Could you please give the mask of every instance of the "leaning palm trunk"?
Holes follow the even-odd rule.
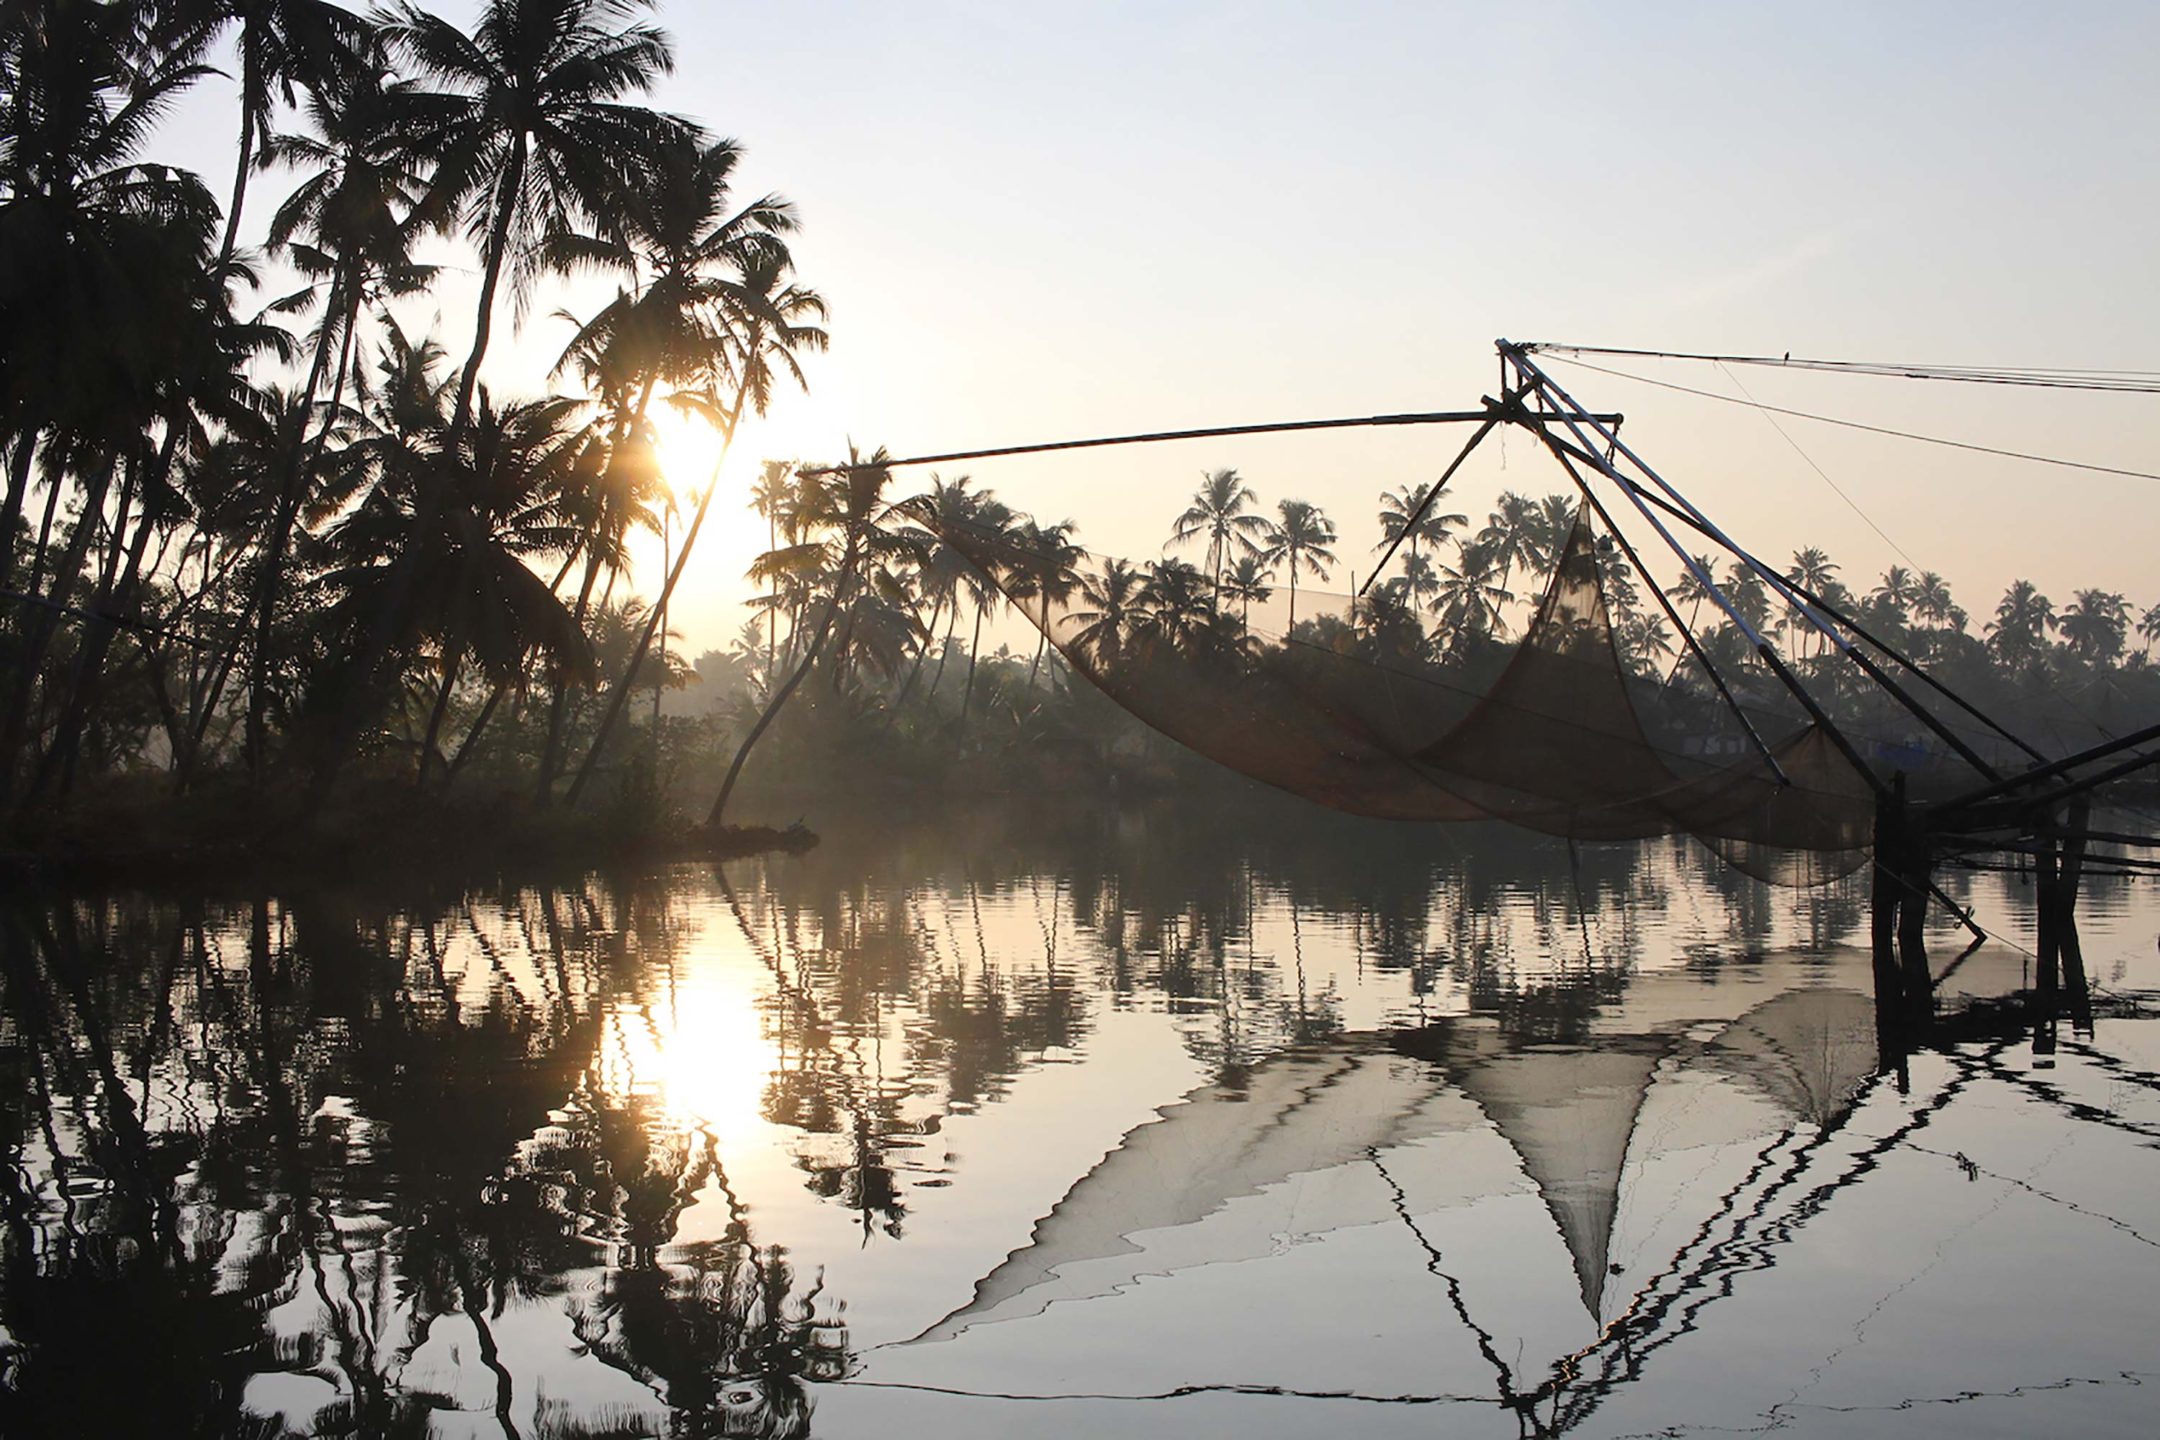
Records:
[[[416,776],[416,787],[425,788],[442,726],[450,705],[463,656],[463,646],[454,645],[444,658],[442,680],[419,751]]]
[[[307,416],[328,365],[333,323],[327,315],[301,396],[299,434],[281,481],[271,533],[262,561],[262,575],[255,601],[257,623],[255,643],[249,665],[249,704],[246,737],[246,764],[251,775],[259,775],[266,751],[268,663],[284,563],[302,498],[306,470],[320,452],[334,421],[335,399],[311,445],[308,440]],[[347,279],[342,285],[334,281],[329,309],[337,308],[340,290],[349,290],[337,333],[348,336],[357,317],[360,291],[356,280]],[[342,389],[345,343],[340,343],[339,389]]]
[[[572,681],[568,675],[558,675],[551,695],[547,729],[542,748],[535,793],[535,802],[544,806],[552,799],[552,788],[562,761],[562,745],[567,719],[567,709]],[[595,547],[588,559],[585,577],[573,611],[573,625],[579,634],[583,635],[592,592],[602,559],[600,551]]]
[[[4,724],[0,724],[0,793],[4,793],[17,773],[17,764],[27,739],[33,699],[37,691],[41,671],[62,619],[64,607],[41,608],[31,622],[29,641],[21,653],[17,681]],[[95,531],[99,528],[114,466],[109,456],[94,466],[87,481],[82,509],[62,559],[53,573],[50,600],[62,601],[67,587],[80,575]]]
[[[852,599],[855,563],[859,550],[860,526],[851,531],[835,590],[797,666],[781,689],[772,696],[735,755],[707,819],[708,829],[716,830],[722,825],[726,806],[749,754],[795,690],[810,673],[839,609]]]
[[[94,709],[106,658],[124,612],[131,616],[137,605],[143,557],[156,524],[147,504],[139,512],[133,539],[127,546],[125,567],[116,580],[105,584],[93,609],[96,617],[87,630],[69,700],[53,745],[47,752],[28,791],[28,799],[37,799],[57,777],[63,797],[72,787],[81,739]]]
[[[679,551],[665,579],[660,596],[648,614],[637,643],[610,694],[608,703],[582,764],[564,799],[574,805],[591,775],[628,696],[635,673],[645,657],[698,538],[749,395],[752,376],[747,364],[736,397],[724,424],[722,444]]]
[[[447,766],[443,782],[446,790],[475,751],[511,682],[503,678],[494,684],[487,699]],[[549,595],[556,595],[586,541],[581,537],[572,547],[549,586]],[[582,599],[581,608],[573,620],[582,634]]]
[[[27,429],[17,437],[11,458],[4,500],[0,505],[0,589],[8,589],[11,583],[15,532],[24,512],[36,445],[36,432]]]
[[[923,628],[923,638],[913,665],[907,678],[892,705],[892,715],[896,717],[919,679],[928,656],[931,643],[936,633],[936,624],[942,613],[946,597],[940,594],[937,598],[928,621]]]
[[[969,714],[979,658],[980,632],[986,607],[984,601],[978,597],[970,649],[968,673],[959,719],[963,730]]]

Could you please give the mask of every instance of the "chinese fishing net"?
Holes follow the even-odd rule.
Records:
[[[948,524],[941,537],[989,577],[1079,673],[1137,718],[1193,751],[1240,773],[1340,811],[1406,821],[1498,819],[1571,840],[1612,841],[1691,833],[1747,873],[1786,884],[1824,883],[1865,863],[1875,816],[1870,782],[1817,726],[1782,715],[1736,683],[1737,708],[1710,691],[1629,667],[1616,644],[1608,586],[1618,562],[1587,512],[1578,516],[1520,638],[1504,642],[1493,610],[1459,581],[1437,616],[1398,580],[1359,599],[1319,594],[1286,580],[1240,587],[1178,562],[1141,566],[1081,553],[1077,569],[1041,564],[1013,534]]]

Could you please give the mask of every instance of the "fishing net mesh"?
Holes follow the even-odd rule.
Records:
[[[1502,820],[1567,839],[1603,842],[1692,833],[1747,873],[1785,884],[1819,883],[1856,869],[1867,857],[1874,815],[1871,784],[1818,728],[1749,702],[1628,666],[1616,642],[1608,583],[1615,556],[1588,513],[1579,515],[1519,636],[1509,637],[1498,606],[1459,579],[1436,611],[1395,583],[1358,598],[1316,592],[1284,576],[1264,586],[1228,584],[1189,564],[1138,565],[1069,550],[1051,565],[1010,534],[948,524],[942,537],[984,573],[1086,679],[1153,729],[1227,768],[1340,811],[1404,821]]]

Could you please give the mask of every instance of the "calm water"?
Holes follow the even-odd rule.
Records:
[[[2160,903],[2148,882],[2094,881],[2080,915],[2101,1018],[2046,1057],[2016,1037],[1915,1055],[1904,1080],[1877,1076],[1863,889],[1771,890],[1730,876],[1683,842],[1582,851],[1492,831],[1394,829],[1269,808],[1239,815],[991,813],[840,834],[808,857],[525,880],[469,890],[6,897],[0,1087],[5,1143],[0,1428],[21,1435],[796,1436],[1992,1435],[2160,1434],[2160,1021]],[[2031,944],[2029,891],[1995,875],[1950,884],[2009,940]],[[1944,982],[1949,1001],[2019,988],[2028,957],[1991,943]],[[1963,943],[1947,924],[1932,937],[1938,971]]]

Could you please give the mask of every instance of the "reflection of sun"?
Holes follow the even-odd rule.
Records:
[[[601,1083],[611,1099],[624,1103],[634,1097],[649,1097],[674,1124],[706,1128],[723,1140],[739,1139],[759,1125],[763,1093],[777,1058],[763,1034],[749,973],[737,967],[711,962],[658,989],[647,1002],[616,1005],[607,1016],[601,1063]]]

